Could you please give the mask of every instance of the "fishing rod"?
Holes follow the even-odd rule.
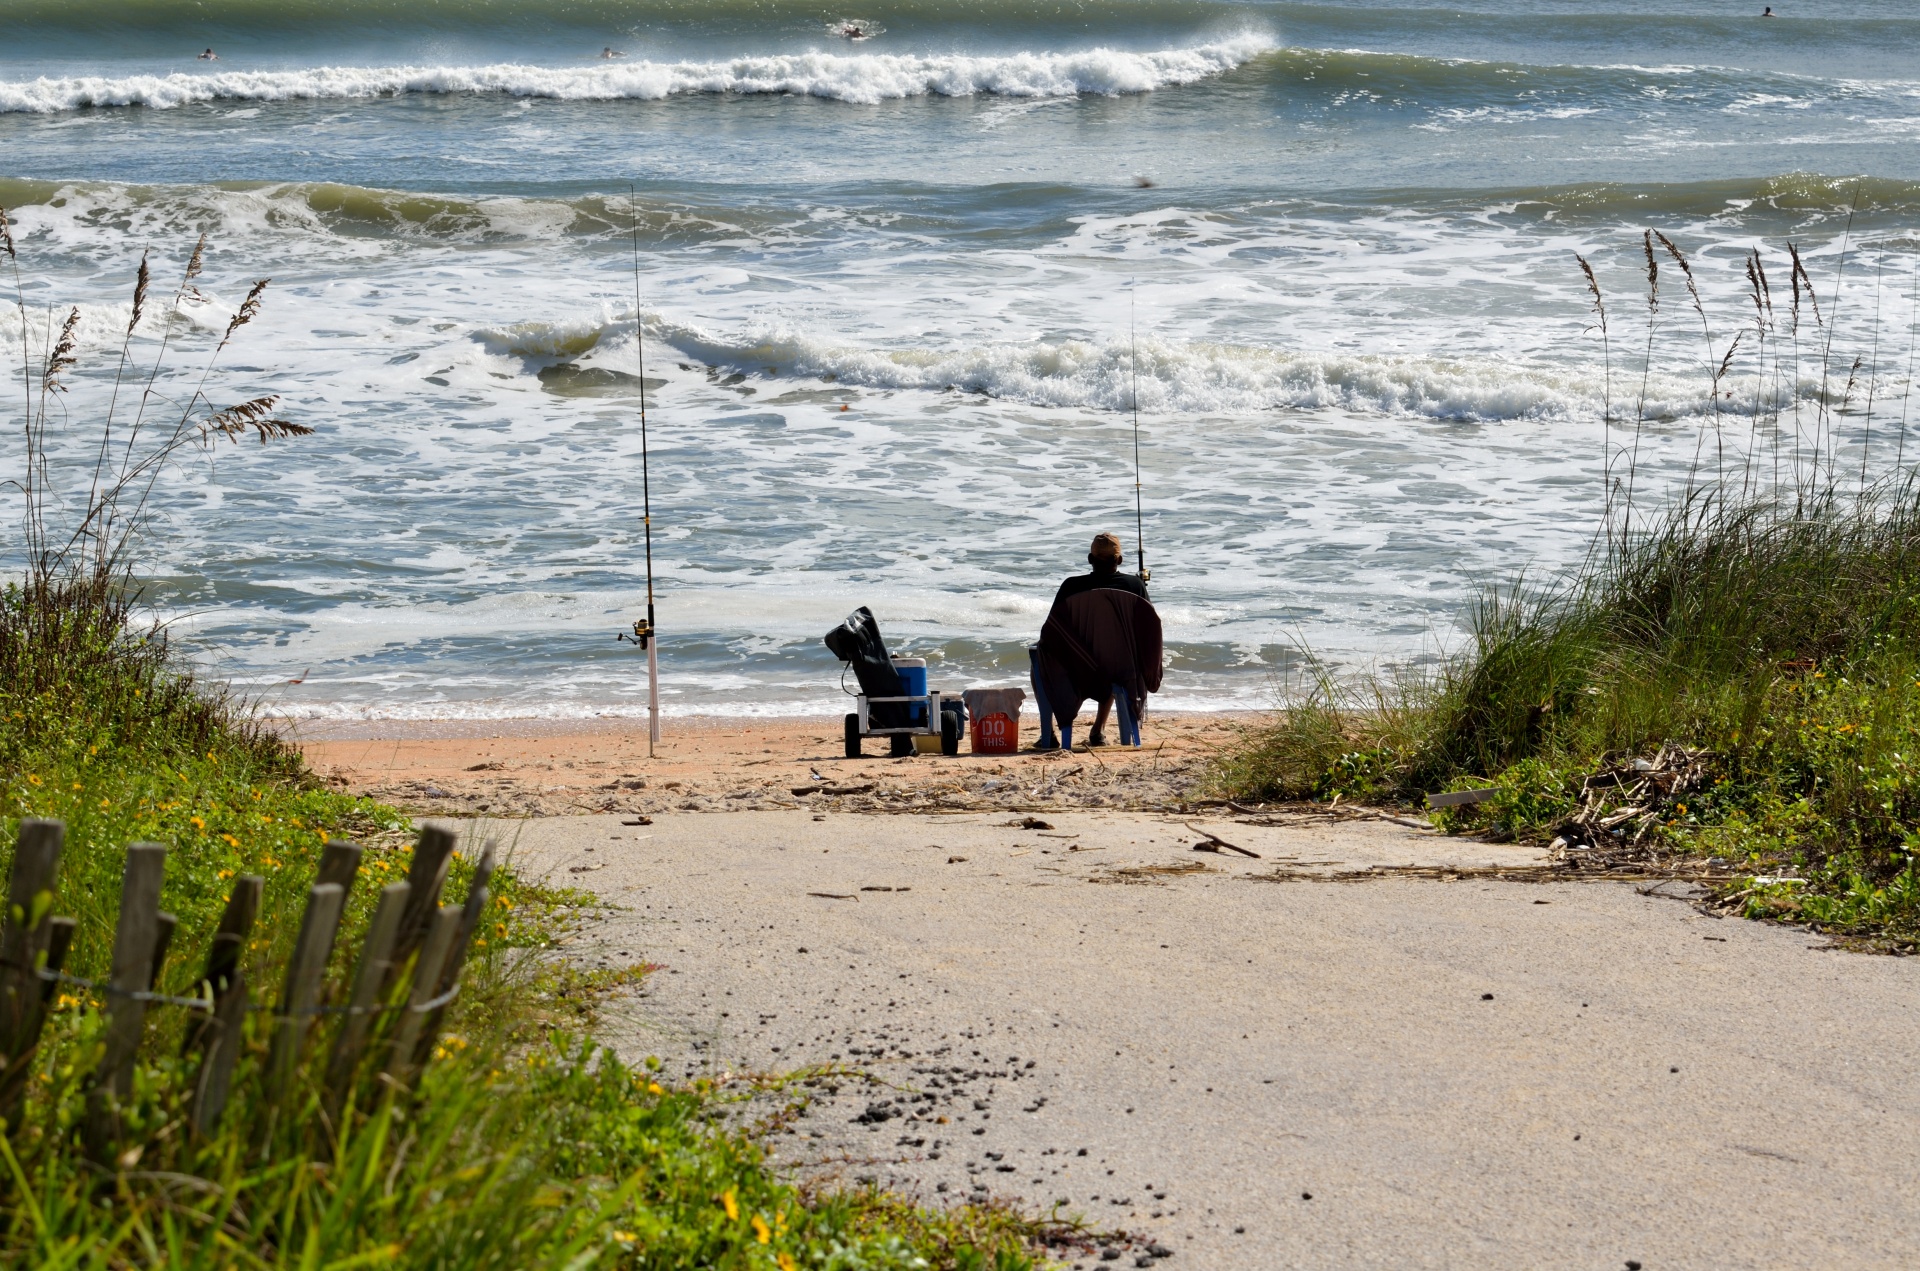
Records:
[[[1136,324],[1135,323],[1137,278],[1129,287],[1129,316],[1130,364],[1132,383],[1133,451],[1135,474],[1136,529],[1136,558],[1138,565],[1138,576],[1143,584],[1150,581],[1151,575],[1146,563],[1143,528],[1140,459],[1140,438],[1138,388],[1138,365]]]
[[[648,757],[653,758],[660,736],[657,633],[655,620],[654,574],[651,547],[650,479],[643,320],[641,310],[637,208],[637,196],[630,182],[629,193],[632,269],[636,331],[636,349],[639,389],[643,484],[643,522],[647,587],[646,617],[633,623],[632,636],[622,634],[616,638],[633,642],[648,653],[649,723]]]

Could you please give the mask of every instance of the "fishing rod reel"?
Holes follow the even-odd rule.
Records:
[[[651,619],[644,618],[633,621],[632,634],[616,633],[616,642],[626,642],[634,644],[643,650],[647,649],[655,633]]]

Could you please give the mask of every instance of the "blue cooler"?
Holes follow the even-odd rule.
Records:
[[[902,681],[904,696],[923,698],[928,695],[928,677],[927,664],[925,658],[891,658],[892,665]],[[927,726],[925,704],[909,705],[910,718],[913,725],[923,727]]]

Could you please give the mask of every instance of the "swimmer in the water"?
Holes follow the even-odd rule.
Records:
[[[197,60],[203,60],[207,61],[218,60],[218,56],[211,48],[207,48],[203,53],[199,55]]]
[[[613,59],[622,58],[626,56],[625,52],[613,50],[610,46],[604,47],[602,53],[599,55],[601,59]]]
[[[1776,16],[1770,6],[1766,6],[1761,16],[1764,18],[1772,18]]]
[[[850,23],[842,27],[841,34],[849,40],[858,40],[867,38],[864,29],[856,24]]]

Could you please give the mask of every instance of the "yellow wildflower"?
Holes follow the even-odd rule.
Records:
[[[223,840],[230,846],[235,847],[239,847],[239,840],[233,835],[226,833],[222,833],[219,837]]]
[[[28,773],[27,780],[31,785],[38,786],[42,784],[41,778],[37,775]]]
[[[663,1087],[656,1082],[649,1082],[647,1089],[648,1093],[655,1095],[663,1095],[665,1092]],[[731,1210],[731,1203],[729,1207]]]
[[[730,1189],[719,1198],[719,1202],[730,1220],[737,1220],[739,1211],[734,1190]]]
[[[758,1242],[762,1244],[769,1244],[771,1239],[771,1230],[763,1218],[756,1214],[752,1219],[752,1226]]]
[[[191,824],[197,829],[205,830],[205,821],[201,817],[195,816],[189,819]]]
[[[619,1230],[615,1230],[612,1234],[612,1238],[617,1241],[628,1244],[634,1243],[637,1238],[633,1233]]]
[[[782,1252],[777,1255],[776,1264],[779,1271],[797,1271],[797,1265],[789,1254]]]

